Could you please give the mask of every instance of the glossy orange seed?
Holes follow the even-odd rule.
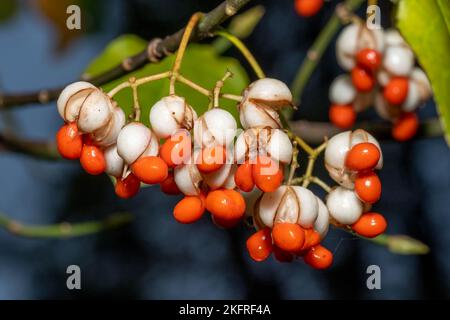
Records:
[[[187,163],[190,158],[191,154],[191,138],[186,133],[181,132],[176,134],[165,141],[162,145],[160,149],[160,157],[165,161],[169,168],[174,168],[175,166]]]
[[[308,249],[319,244],[321,240],[320,235],[318,232],[311,228],[307,228],[309,229],[304,229],[305,235],[305,240],[302,250]]]
[[[401,77],[393,77],[384,88],[383,93],[384,99],[389,103],[395,105],[399,105],[403,103],[407,97],[409,84],[407,78]]]
[[[381,156],[380,150],[375,144],[368,142],[365,142],[354,145],[346,155],[345,166],[351,170],[358,171],[370,170],[374,168],[377,164]]]
[[[265,156],[260,156],[256,159],[256,163],[252,165],[252,176],[256,186],[264,192],[273,192],[281,185],[284,178],[283,167],[278,163],[269,157]]]
[[[385,219],[381,214],[374,212],[369,212],[363,214],[358,220],[358,221],[351,226],[354,231],[360,235],[365,237],[372,238],[384,233],[387,227],[387,223]]]
[[[329,118],[332,123],[337,127],[341,129],[347,129],[352,128],[354,124],[356,119],[356,113],[354,110],[352,105],[340,105],[332,104],[329,110]]]
[[[281,249],[288,252],[294,253],[302,249],[305,239],[304,231],[301,226],[295,223],[276,223],[272,230],[272,237],[275,244]]]
[[[366,69],[359,66],[357,66],[353,68],[351,72],[351,76],[352,82],[356,89],[361,92],[369,92],[373,88],[375,84],[375,80],[374,76],[371,71]]]
[[[413,138],[417,132],[419,125],[419,121],[417,115],[413,112],[404,113],[394,124],[392,130],[392,135],[395,140],[404,142]]]
[[[82,152],[83,144],[82,137],[79,133],[76,123],[70,123],[62,126],[58,131],[56,136],[57,148],[62,157],[72,160],[80,158]]]
[[[273,251],[272,246],[271,229],[266,227],[266,228],[260,230],[255,233],[248,238],[246,242],[246,246],[250,256],[253,260],[258,261],[262,261],[268,258]]]
[[[118,179],[116,183],[115,190],[116,195],[121,198],[126,199],[128,199],[132,197],[138,193],[140,188],[140,181],[135,175],[131,173],[124,179]]]
[[[166,163],[160,158],[155,156],[148,156],[140,158],[131,165],[131,169],[134,175],[143,182],[147,184],[155,184],[159,183],[163,181],[167,178],[168,174],[168,167]]]
[[[376,202],[380,199],[381,195],[382,185],[381,187],[381,182],[377,175],[373,172],[366,172],[364,173],[360,173],[355,180],[355,190],[358,197],[363,202],[372,204]]]
[[[207,210],[220,219],[229,220],[233,220],[240,219],[244,216],[245,212],[245,201],[241,194],[234,190],[220,189],[209,192],[206,198],[206,206]]]
[[[169,195],[177,195],[181,193],[178,187],[175,182],[173,172],[169,172],[167,178],[160,183],[160,187],[162,192]]]
[[[295,9],[298,15],[299,15],[303,17],[310,17],[315,15],[319,12],[323,5],[323,0],[295,0]]]
[[[102,150],[96,146],[92,145],[84,145],[82,149],[81,157],[80,158],[80,162],[84,170],[88,173],[92,175],[98,175],[104,172],[106,168],[106,162]]]
[[[253,189],[255,184],[253,180],[252,171],[252,164],[249,163],[249,161],[247,161],[240,165],[239,166],[235,173],[234,178],[237,187],[241,190],[245,192],[249,192]]]
[[[368,48],[364,48],[357,53],[356,58],[357,64],[363,67],[364,68],[374,71],[380,66],[381,62],[381,55],[378,51]]]
[[[203,173],[210,173],[216,171],[222,167],[226,160],[226,151],[225,147],[221,146],[216,146],[212,147],[204,147],[200,152],[196,160],[197,166],[199,170]]]
[[[333,260],[333,254],[327,249],[321,245],[318,245],[311,248],[304,257],[304,260],[307,264],[316,269],[325,269],[329,268],[332,264]]]
[[[177,221],[181,223],[186,224],[192,223],[197,221],[201,218],[205,211],[204,200],[199,196],[186,196],[179,202],[178,202],[174,209],[173,213],[174,217]]]

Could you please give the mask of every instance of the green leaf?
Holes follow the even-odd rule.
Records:
[[[397,11],[397,25],[403,35],[414,51],[420,63],[426,72],[431,82],[435,99],[447,142],[450,146],[450,92],[449,88],[450,80],[450,1],[446,0],[399,0]]]
[[[209,89],[213,88],[217,80],[220,80],[228,69],[235,75],[226,82],[222,90],[224,93],[240,94],[250,81],[244,69],[236,59],[227,57],[219,56],[211,45],[190,44],[185,53],[180,72],[187,78],[204,87]],[[90,64],[85,73],[89,75],[96,75],[120,63],[124,58],[137,53],[146,48],[147,41],[133,35],[125,35],[118,38],[108,45],[104,51]],[[149,111],[154,103],[164,96],[168,95],[169,89],[169,79],[163,79],[140,86],[138,91],[140,104],[142,110],[141,121],[148,125],[149,121],[148,117]],[[167,71],[172,68],[175,56],[171,55],[158,63],[149,64],[140,69],[101,87],[106,91],[110,90],[118,84],[125,81],[132,76],[138,78]],[[177,95],[183,96],[199,115],[206,111],[209,103],[209,99],[183,84],[176,84],[176,91]],[[131,89],[127,88],[117,94],[114,98],[127,114],[131,113],[132,105]],[[222,99],[221,107],[229,111],[238,119],[236,102]]]
[[[3,0],[1,1],[0,2],[0,23],[6,22],[7,21],[15,15],[18,10],[17,0]]]

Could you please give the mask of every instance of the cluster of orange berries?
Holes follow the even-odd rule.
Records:
[[[124,113],[111,97],[87,82],[77,82],[66,87],[58,99],[58,111],[66,123],[57,133],[57,147],[62,156],[69,159],[80,159],[83,169],[94,175],[105,173],[116,178],[115,193],[122,198],[129,198],[138,193],[141,184],[158,184],[165,194],[185,196],[174,206],[173,215],[179,223],[188,224],[197,221],[208,211],[214,223],[223,228],[233,227],[247,216],[252,217],[257,232],[248,239],[247,246],[250,256],[257,261],[262,261],[272,253],[280,261],[291,261],[296,257],[303,257],[305,262],[315,268],[322,269],[329,267],[333,259],[332,253],[320,244],[328,231],[331,217],[340,223],[351,222],[353,230],[364,236],[374,236],[385,230],[377,215],[362,214],[362,202],[373,203],[380,197],[381,185],[373,169],[380,169],[381,154],[378,143],[369,134],[343,133],[331,139],[326,152],[327,168],[334,179],[348,188],[360,204],[360,214],[346,195],[335,195],[337,188],[329,194],[326,205],[308,189],[300,186],[283,185],[285,166],[292,161],[293,151],[291,140],[283,128],[278,110],[292,103],[292,94],[284,83],[276,79],[264,78],[251,83],[245,90],[238,106],[240,122],[244,130],[238,131],[237,122],[229,112],[215,106],[200,116],[182,97],[171,95],[162,98],[152,106],[149,116],[151,129],[137,121],[127,123]],[[250,199],[256,197],[256,201],[249,206]],[[351,218],[341,218],[349,213]],[[337,159],[345,156],[347,160]]]
[[[310,17],[315,15],[319,12],[322,7],[324,3],[324,0],[295,0],[295,10],[297,14],[303,17]]]
[[[336,54],[339,65],[346,71],[350,71],[350,75],[345,74],[337,77],[330,86],[329,97],[331,104],[329,115],[331,122],[341,129],[347,129],[352,127],[356,119],[356,113],[363,111],[373,104],[380,117],[393,123],[392,136],[399,141],[405,141],[411,139],[415,134],[418,128],[418,118],[414,111],[426,101],[431,96],[431,87],[425,74],[419,67],[415,67],[414,54],[401,36],[396,30],[368,29],[366,25],[359,23],[353,23],[345,28],[339,36],[336,45]]]

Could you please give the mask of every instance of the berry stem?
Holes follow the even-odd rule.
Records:
[[[322,180],[319,178],[315,176],[311,176],[313,177],[310,177],[310,181],[315,184],[319,186],[325,191],[328,193],[331,191],[331,187]]]
[[[170,84],[169,91],[170,95],[175,95],[175,83],[180,70],[181,65],[183,57],[193,30],[197,24],[203,16],[203,13],[197,12],[192,15],[188,23],[185,28],[177,53],[174,64],[172,70],[172,75],[170,79]]]
[[[298,149],[298,145],[297,141],[295,141],[293,142],[293,146],[292,161],[290,167],[290,171],[287,183],[287,185],[291,185],[295,174],[295,172],[298,167],[298,155],[299,151]]]
[[[237,37],[233,35],[225,30],[220,30],[215,32],[215,34],[224,38],[231,42],[241,53],[245,58],[250,65],[257,76],[259,78],[265,78],[265,75],[262,69],[259,64],[256,60],[254,56],[244,43]]]
[[[64,222],[56,224],[46,225],[26,225],[14,220],[3,214],[0,214],[0,227],[13,234],[24,237],[37,238],[65,238],[81,236],[98,233],[102,231],[116,228],[129,223],[133,220],[134,216],[130,213],[123,212],[125,213],[119,213],[113,214],[103,220],[77,223],[72,223]]]
[[[224,82],[229,78],[233,76],[233,75],[228,69],[222,79],[217,81],[215,86],[213,90],[213,98],[214,96],[213,102],[213,106],[214,108],[219,107],[219,102],[220,92],[224,85]]]
[[[141,110],[141,108],[139,102],[139,98],[137,90],[138,86],[136,82],[136,78],[133,77],[129,79],[131,86],[133,98],[133,112],[130,117],[132,119],[137,122],[138,121],[140,120]]]
[[[291,131],[289,130],[285,130],[290,139],[296,142],[304,151],[310,155],[314,154],[314,149],[306,143],[303,139],[296,135]]]
[[[171,71],[167,71],[165,72],[156,74],[137,79],[134,80],[134,85],[137,87],[143,84],[162,79],[170,77],[173,73]],[[130,81],[126,81],[126,82],[121,83],[112,89],[108,92],[108,96],[113,97],[119,92],[124,89],[132,86],[132,85]]]

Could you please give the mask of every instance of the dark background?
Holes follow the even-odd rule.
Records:
[[[165,196],[158,187],[146,188],[135,199],[123,201],[116,198],[111,184],[106,176],[92,177],[83,172],[76,162],[55,162],[41,161],[9,153],[0,152],[0,211],[26,223],[39,224],[97,219],[116,211],[128,210],[136,214],[135,222],[119,230],[68,240],[40,240],[19,238],[0,229],[0,299],[72,298],[101,297],[159,299],[241,299],[248,298],[325,299],[348,298],[387,299],[448,298],[450,294],[450,213],[450,152],[442,138],[416,140],[402,144],[390,141],[381,142],[386,164],[380,174],[383,184],[383,196],[375,209],[385,214],[389,222],[388,233],[404,233],[420,239],[430,246],[431,252],[425,256],[400,256],[365,241],[353,239],[340,231],[332,230],[324,243],[335,253],[335,265],[328,271],[314,271],[300,262],[282,264],[270,259],[263,263],[254,263],[245,251],[245,241],[251,231],[242,226],[228,232],[217,228],[206,218],[192,226],[180,225],[174,221],[171,211],[178,198]],[[123,33],[135,33],[147,39],[172,33],[180,28],[194,11],[209,11],[221,1],[162,1],[84,1],[87,13],[91,15],[90,31],[67,45],[65,50],[57,51],[57,33],[54,26],[36,6],[40,1],[17,1],[17,10],[12,17],[0,24],[0,89],[9,92],[30,90],[58,85],[75,80],[90,61],[116,36]],[[246,42],[268,75],[290,83],[308,48],[331,14],[336,1],[326,3],[325,8],[315,17],[308,19],[298,17],[293,10],[293,0],[277,1],[251,1],[266,6],[266,15]],[[0,112],[1,128],[12,127],[26,137],[52,139],[61,122],[53,103],[45,107],[32,105],[9,112]],[[328,87],[333,78],[342,72],[335,63],[334,46],[330,47],[306,89],[301,108],[295,117],[326,121]],[[71,264],[80,265],[82,272],[82,291],[66,290],[66,267]],[[381,290],[367,290],[366,285],[366,268],[372,264],[381,266]],[[391,12],[387,1],[381,1],[384,27],[389,25]],[[419,112],[422,118],[435,116],[435,107],[431,102]],[[232,48],[226,54],[240,57]],[[370,111],[361,118],[375,118]],[[319,172],[319,176],[326,177],[326,172]]]

